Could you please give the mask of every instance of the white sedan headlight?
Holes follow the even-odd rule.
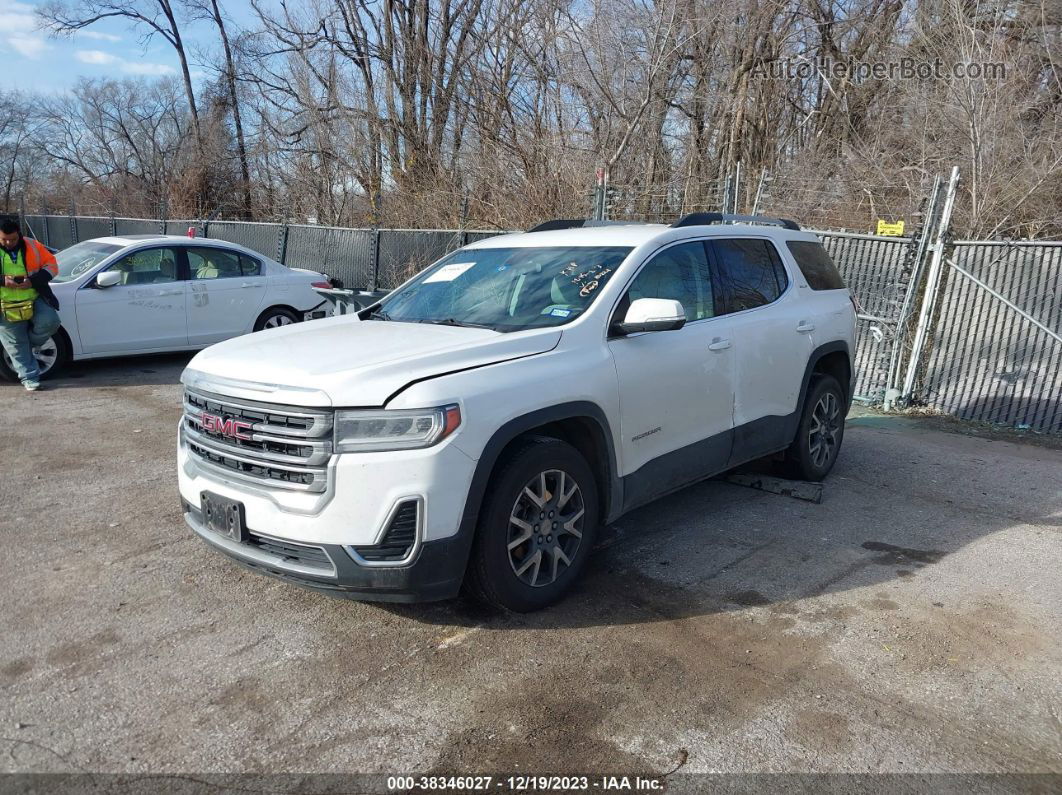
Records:
[[[461,423],[461,414],[458,405],[449,405],[441,407],[411,410],[341,410],[336,412],[334,436],[336,452],[343,453],[397,450],[429,447],[437,443],[455,431]]]

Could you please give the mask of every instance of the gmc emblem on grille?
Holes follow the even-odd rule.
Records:
[[[242,440],[252,440],[248,432],[252,429],[252,424],[247,422],[215,415],[205,412],[200,412],[200,423],[205,431]]]

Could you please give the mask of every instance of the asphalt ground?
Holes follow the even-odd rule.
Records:
[[[0,474],[0,772],[83,772],[123,774],[597,772],[682,776],[706,772],[1062,773],[1062,451],[1053,446],[939,430],[930,420],[869,415],[850,418],[840,459],[819,505],[718,481],[704,482],[623,517],[571,598],[547,612],[518,616],[492,613],[468,601],[398,607],[333,599],[248,572],[208,548],[183,525],[176,497],[175,452],[183,355],[77,364],[49,390],[32,395],[5,383]]]

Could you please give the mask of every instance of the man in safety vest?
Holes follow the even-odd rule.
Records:
[[[28,392],[40,389],[40,371],[32,349],[47,341],[59,328],[58,302],[47,283],[58,274],[57,261],[50,251],[37,241],[23,237],[18,222],[6,218],[0,224],[0,264],[2,268],[2,282],[0,286],[0,342],[10,358],[17,375]]]

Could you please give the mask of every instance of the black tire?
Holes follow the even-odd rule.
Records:
[[[301,318],[296,313],[289,309],[282,307],[271,307],[263,312],[256,321],[254,327],[254,331],[260,331],[267,328],[277,327],[300,322]]]
[[[47,357],[49,365],[46,369],[42,367],[41,378],[43,380],[52,378],[62,371],[71,358],[71,352],[70,343],[64,331],[58,330],[42,348],[47,348],[54,343],[54,354]],[[19,379],[13,369],[8,363],[8,356],[5,349],[0,354],[0,374],[5,380],[17,383]],[[44,364],[38,356],[38,365]]]
[[[545,437],[530,437],[521,441],[496,467],[481,510],[468,570],[468,587],[474,595],[493,606],[516,612],[529,612],[541,609],[559,600],[581,574],[593,545],[599,517],[597,486],[589,465],[576,449],[563,441]],[[537,484],[529,496],[525,491],[533,482]],[[527,535],[526,539],[510,550],[509,546]],[[532,514],[542,508],[537,519]]]
[[[823,374],[815,374],[810,382],[796,436],[785,455],[783,470],[786,477],[809,481],[822,481],[836,463],[843,439],[845,415],[847,411],[847,399],[835,377]]]

